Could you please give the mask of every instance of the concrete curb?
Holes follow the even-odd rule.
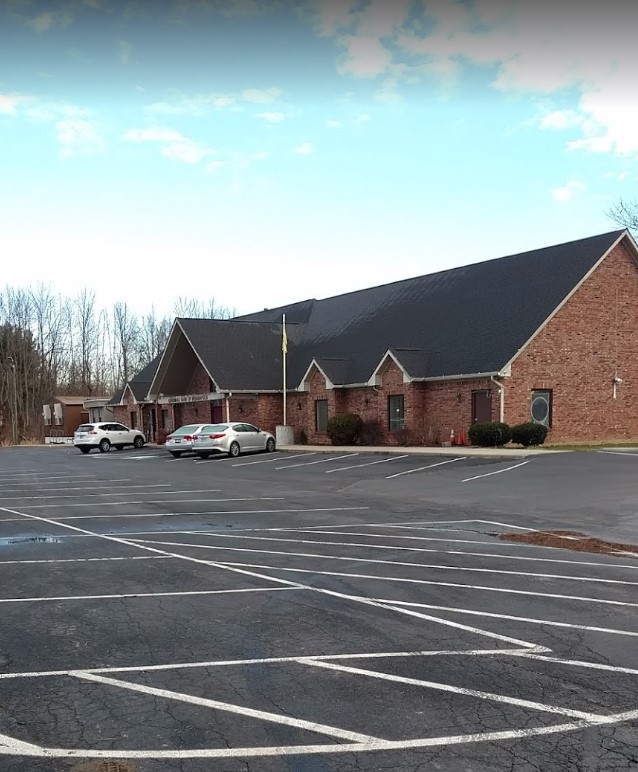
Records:
[[[452,456],[481,457],[511,459],[525,458],[525,457],[558,453],[568,453],[573,451],[514,448],[480,448],[465,446],[443,447],[419,447],[345,446],[307,445],[282,445],[277,448],[281,451],[300,453],[353,453],[377,455]]]

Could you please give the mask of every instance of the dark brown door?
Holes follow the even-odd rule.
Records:
[[[173,431],[177,430],[182,424],[182,406],[179,404],[175,404],[173,407],[173,411],[174,425],[172,428]]]
[[[223,406],[221,400],[216,400],[211,402],[211,422],[214,424],[223,422]]]
[[[490,422],[492,419],[492,396],[490,390],[472,391],[472,423]]]

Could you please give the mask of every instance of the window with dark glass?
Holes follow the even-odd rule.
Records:
[[[404,395],[392,395],[388,397],[388,427],[390,431],[398,431],[403,429],[405,424],[404,409]]]
[[[531,420],[535,423],[541,424],[549,428],[552,424],[552,390],[533,390],[531,397]]]
[[[315,407],[316,431],[322,433],[327,432],[328,418],[328,400],[315,400]]]

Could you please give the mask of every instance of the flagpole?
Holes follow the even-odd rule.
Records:
[[[286,367],[287,345],[286,322],[286,317],[283,313],[282,320],[282,352],[283,374],[283,425],[287,426],[287,390]]]

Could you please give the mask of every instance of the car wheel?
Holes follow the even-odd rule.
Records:
[[[272,437],[267,440],[266,447],[266,451],[270,453],[275,451],[276,445],[275,446],[275,441]]]
[[[124,446],[120,445],[116,445],[114,446],[117,451],[122,451]]]
[[[101,453],[105,453],[110,451],[111,445],[110,441],[105,438],[100,441],[99,445],[99,449]]]
[[[84,447],[80,447],[79,449],[82,454],[87,454],[90,452],[90,448]]]
[[[135,437],[134,442],[133,444],[136,449],[141,449],[144,445],[144,440],[142,436],[139,435]]]
[[[182,454],[181,452],[169,451],[171,455],[175,458],[180,458]]]
[[[240,448],[239,444],[235,441],[233,441],[230,446],[229,451],[229,456],[233,458],[239,457],[240,453]]]

